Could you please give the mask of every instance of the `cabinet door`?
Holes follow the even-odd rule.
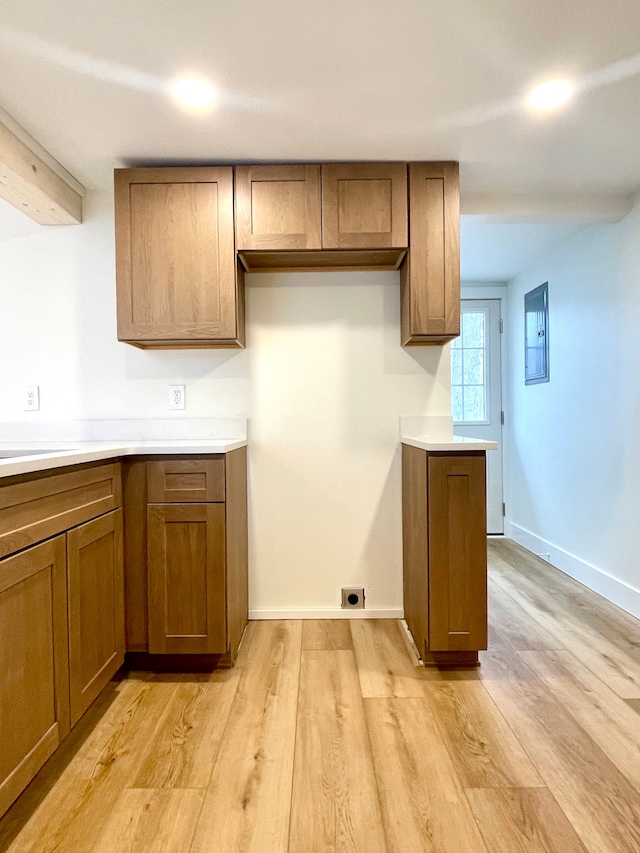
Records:
[[[321,235],[320,167],[316,165],[268,165],[264,166],[238,166],[235,170],[236,244],[238,250],[272,250],[321,249]]]
[[[460,250],[459,227],[459,183],[457,163],[410,163],[409,172],[410,249],[406,260],[401,269],[401,320],[402,344],[423,344],[444,342],[460,334]]]
[[[122,513],[118,510],[69,531],[67,537],[70,691],[72,725],[75,724],[122,664],[124,659],[124,611]]]
[[[118,306],[118,338],[143,346],[165,346],[170,344],[213,345],[220,342],[237,343],[240,337],[233,218],[233,176],[231,167],[115,170],[116,263]]]
[[[408,244],[407,209],[407,163],[344,163],[322,165],[322,229],[323,249],[405,248]]]
[[[225,608],[225,505],[220,503],[192,504],[149,504],[148,509],[147,531],[148,535],[148,578],[149,652],[153,654],[191,653],[222,654],[227,652]]]
[[[484,453],[477,456],[428,456],[427,486],[429,587],[429,651],[461,651],[487,649],[487,565],[485,464]]]
[[[54,751],[70,729],[67,636],[66,569],[65,537],[60,536],[0,562],[0,816],[4,813]]]

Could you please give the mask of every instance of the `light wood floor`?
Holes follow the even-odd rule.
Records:
[[[252,622],[235,669],[206,676],[132,674],[110,685],[62,747],[0,824],[0,850],[15,853],[236,853],[325,853],[329,851],[469,853],[637,853],[640,849],[640,623],[510,542],[490,541],[490,645],[479,670],[450,673],[414,668],[395,621]]]

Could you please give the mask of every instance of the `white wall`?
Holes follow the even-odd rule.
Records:
[[[397,615],[402,606],[400,458],[397,426],[401,415],[450,414],[448,350],[438,347],[401,348],[399,342],[399,283],[397,273],[319,273],[247,276],[247,349],[243,351],[143,351],[116,341],[113,213],[110,193],[93,193],[88,197],[86,222],[81,227],[45,229],[34,235],[0,242],[0,417],[4,422],[85,418],[248,417],[250,444],[250,566],[251,610],[263,613],[329,611],[339,606],[339,588],[344,585],[367,585],[367,610]],[[186,383],[187,410],[171,414],[167,408],[168,383]],[[40,384],[42,410],[36,414],[22,412],[22,388],[28,384]]]
[[[638,329],[640,313],[640,202],[621,223],[588,227],[509,284],[507,333],[509,337],[509,409],[507,413],[507,532],[537,553],[550,554],[551,562],[640,617],[640,457],[637,432],[640,421],[640,354]],[[549,284],[550,383],[524,386],[523,294],[548,280]]]

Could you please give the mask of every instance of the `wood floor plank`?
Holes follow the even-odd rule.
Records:
[[[27,820],[24,827],[7,849],[11,853],[61,853],[89,853],[119,796],[133,777],[139,743],[146,743],[153,732],[176,688],[175,684],[156,684],[132,681],[123,682],[121,699],[95,728],[67,766],[63,768],[55,784]],[[29,809],[29,796],[18,802],[18,812]]]
[[[424,682],[423,688],[429,701],[463,787],[467,788],[522,787],[543,787],[544,783],[528,756],[502,716],[481,681],[449,681],[445,682]]]
[[[216,673],[216,677],[205,680],[189,680],[178,684],[161,720],[140,759],[139,768],[132,782],[132,788],[206,788],[210,779],[240,677],[241,666]]]
[[[466,792],[472,809],[488,848],[493,853],[586,853],[586,849],[552,795],[546,788],[526,789],[474,789]]]
[[[561,697],[557,698],[517,654],[491,653],[485,656],[482,671],[482,681],[517,737],[538,769],[539,773],[589,851],[593,853],[618,853],[640,849],[640,800],[637,791],[563,706]]]
[[[259,853],[286,853],[288,842],[302,631],[302,622],[255,622],[243,669],[193,841],[191,853],[208,853],[212,850]]]
[[[534,619],[510,596],[494,581],[490,580],[488,586],[489,618],[490,628],[495,626],[500,636],[507,641],[511,648],[517,651],[532,650],[557,649],[563,647],[561,641],[547,631]]]
[[[488,540],[488,561],[497,557],[510,566],[520,577],[530,579],[538,586],[558,594],[567,593],[571,595],[590,594],[588,588],[574,580],[564,573],[558,570],[545,560],[530,552],[511,539],[506,538],[501,540]]]
[[[408,652],[397,620],[352,620],[351,627],[362,693],[362,697],[423,697],[421,682],[421,672],[413,664]]]
[[[411,698],[364,699],[365,712],[380,796],[388,849],[392,853],[415,851],[422,853],[460,853],[464,851],[487,853],[486,849],[427,700]]]
[[[531,580],[519,576],[515,579],[505,573],[494,578],[494,582],[507,593],[552,636],[556,638],[564,648],[571,652],[618,695],[622,698],[640,698],[640,662],[635,651],[631,654],[617,643],[595,631],[570,612],[568,602],[551,596],[545,588],[537,588]]]
[[[302,650],[322,649],[327,650],[353,650],[353,642],[349,620],[343,619],[325,619],[321,620],[305,620],[303,625],[302,644]]]
[[[343,650],[328,651],[312,650],[302,652],[295,756],[289,851],[373,851],[382,853],[387,850],[384,832],[354,653]]]
[[[555,695],[561,698],[562,704],[640,793],[640,724],[637,713],[569,652],[521,652],[520,656],[538,675]]]
[[[127,789],[120,796],[94,848],[91,853],[186,853],[189,849],[204,796],[204,790],[156,790],[148,789]]]

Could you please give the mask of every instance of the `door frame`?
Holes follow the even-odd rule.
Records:
[[[509,496],[507,492],[507,484],[509,480],[509,467],[508,440],[510,425],[508,416],[510,400],[509,396],[507,335],[506,328],[508,317],[507,307],[508,291],[508,282],[481,282],[475,283],[463,282],[461,286],[461,300],[480,300],[491,299],[499,301],[502,332],[499,337],[501,376],[502,411],[504,415],[504,423],[502,427],[502,440],[501,445],[497,451],[488,452],[502,452],[502,477],[503,501],[506,507],[505,517],[503,519],[503,530],[507,530],[507,521],[509,510]],[[500,538],[507,534],[488,534]]]

